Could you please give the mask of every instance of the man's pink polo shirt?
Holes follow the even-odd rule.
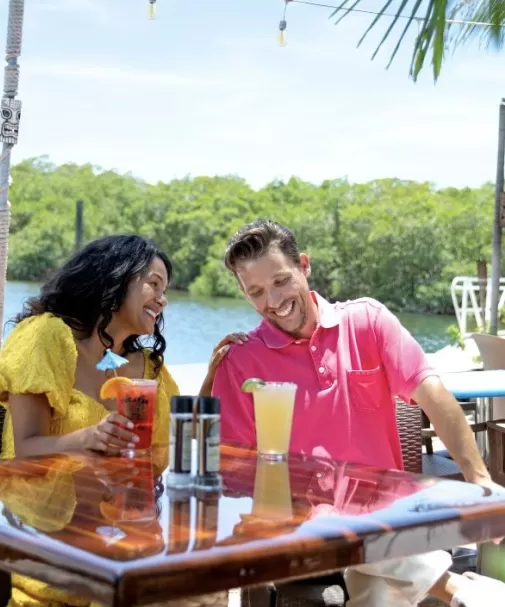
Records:
[[[367,298],[340,303],[331,304],[313,292],[319,311],[319,323],[310,340],[296,339],[263,320],[259,326],[248,334],[249,341],[243,345],[232,345],[227,355],[218,368],[212,393],[221,398],[221,425],[222,441],[254,446],[256,442],[252,395],[241,391],[241,385],[246,378],[256,377],[269,381],[291,381],[298,385],[290,447],[290,451],[386,468],[403,469],[401,449],[395,414],[394,395],[410,403],[412,392],[427,376],[438,375],[428,362],[422,348],[391,312],[377,301]]]

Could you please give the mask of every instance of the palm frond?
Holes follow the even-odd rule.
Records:
[[[410,74],[415,81],[430,57],[435,81],[439,78],[443,65],[446,51],[450,48],[454,49],[477,37],[488,47],[500,50],[505,46],[505,0],[397,0],[383,0],[382,7],[377,7],[377,13],[357,43],[359,47],[371,31],[381,23],[385,25],[384,32],[372,55],[372,60],[376,57],[386,41],[395,37],[395,26],[405,18],[406,23],[397,39],[387,66],[391,65],[404,41],[406,35],[413,26],[418,28],[411,61]],[[330,17],[337,16],[336,25],[356,9],[369,7],[365,0],[343,0]],[[424,18],[418,13],[425,7]]]
[[[468,7],[458,15],[459,19],[470,22],[469,24],[461,27],[460,34],[456,42],[457,45],[466,43],[472,38],[478,38],[487,48],[491,48],[498,51],[503,49],[505,41],[505,2],[502,0],[481,0],[478,2],[471,2],[472,6]]]

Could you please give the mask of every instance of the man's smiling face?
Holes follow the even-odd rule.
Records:
[[[243,260],[236,263],[235,272],[241,288],[249,301],[260,315],[283,331],[296,337],[309,338],[313,333],[317,320],[317,309],[312,299],[308,282],[310,271],[309,257],[302,253],[298,264],[281,252],[277,246],[271,246],[266,253],[256,259]]]

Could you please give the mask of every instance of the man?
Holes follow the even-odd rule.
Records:
[[[222,399],[221,429],[223,441],[255,445],[255,428],[251,395],[241,392],[242,381],[253,376],[269,381],[293,381],[298,384],[290,451],[389,468],[403,469],[402,456],[395,416],[394,396],[421,406],[467,480],[489,488],[493,485],[478,451],[473,435],[457,402],[446,390],[418,344],[392,313],[375,300],[367,299],[331,304],[309,288],[310,261],[307,255],[300,253],[294,234],[286,227],[268,220],[259,220],[242,227],[228,244],[224,263],[235,276],[244,295],[263,319],[243,343],[232,344],[216,371],[212,392]],[[447,603],[473,605],[461,599],[469,580],[448,572],[451,562],[449,553],[438,551],[430,554],[355,568],[344,573],[351,600],[347,607],[394,605],[400,607],[416,605],[429,593]]]

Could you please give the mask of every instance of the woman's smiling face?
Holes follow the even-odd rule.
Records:
[[[126,296],[120,308],[114,315],[114,321],[121,324],[122,328],[130,334],[135,335],[147,335],[153,333],[157,319],[165,307],[167,302],[165,295],[168,285],[168,278],[166,266],[159,257],[155,257],[145,273],[137,275],[129,284]]]

